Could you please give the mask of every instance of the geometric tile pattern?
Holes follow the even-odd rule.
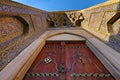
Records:
[[[0,18],[0,43],[1,43],[11,40],[11,39],[16,37],[22,34],[23,34],[23,24],[15,18],[13,17],[4,17]]]
[[[24,25],[17,19],[20,17],[13,17],[16,16],[24,15],[24,14],[28,16],[33,15],[38,15],[36,16],[40,15],[42,16],[43,14],[46,15],[46,12],[41,10],[36,9],[28,6],[24,5],[14,2],[7,0],[7,1],[2,0],[1,2],[0,0],[0,13],[1,11],[0,16],[0,70],[1,70],[11,61],[22,51],[31,43],[37,38],[41,35],[44,29],[39,29],[38,28],[39,32],[38,31],[34,32],[31,32],[31,34],[25,34],[24,36],[23,32],[24,34],[23,30],[24,32],[24,27],[28,27]],[[34,25],[32,23],[32,27],[28,22],[29,30],[31,30]],[[31,18],[27,21],[32,21]]]
[[[17,37],[19,39],[13,40],[13,42],[7,46],[6,44],[5,48],[1,48],[4,50],[0,50],[0,70],[1,70],[11,61],[23,50],[28,46],[29,46],[29,44],[33,42],[36,38],[40,36],[41,33],[36,34],[38,33],[26,36],[21,36],[19,37],[21,38]],[[2,47],[1,44],[0,46]]]

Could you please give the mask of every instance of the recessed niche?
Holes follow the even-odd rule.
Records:
[[[79,19],[75,21],[75,25],[77,26],[81,26],[81,20]]]
[[[113,33],[116,34],[120,34],[120,18],[116,21],[115,22],[112,26],[113,26]]]
[[[25,30],[27,33],[28,30],[27,29],[28,25],[27,24],[25,28],[24,23],[26,22],[23,23],[15,17],[1,17],[0,20],[0,43],[3,43],[17,37],[18,36],[19,36],[25,33]]]
[[[116,34],[120,34],[120,13],[118,13],[110,19],[107,24],[108,28],[108,32],[116,35]]]
[[[50,21],[49,24],[50,27],[55,27],[55,25],[54,21]]]

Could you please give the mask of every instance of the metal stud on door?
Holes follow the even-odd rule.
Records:
[[[107,70],[95,56],[86,45],[85,43],[77,42],[47,42],[46,44],[36,59],[33,63],[31,67],[24,78],[24,80],[114,80],[114,79],[110,73]]]

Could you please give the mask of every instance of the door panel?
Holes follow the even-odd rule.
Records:
[[[27,80],[59,80],[58,78],[59,74],[56,72],[58,72],[58,68],[60,65],[60,59],[62,58],[58,58],[62,55],[60,55],[60,51],[59,46],[60,48],[60,43],[54,43],[56,44],[52,43],[47,43],[42,50],[36,59],[33,63],[31,67],[27,73],[24,79]]]
[[[109,72],[107,70],[97,58],[91,51],[87,46],[88,45],[83,44],[79,43],[81,44],[75,44],[71,43],[73,44],[66,44],[65,54],[66,58],[66,62],[67,74],[67,80],[113,80],[112,78],[104,77],[99,77],[105,74],[109,74]]]
[[[108,71],[97,58],[91,51],[84,42],[47,42],[46,44],[36,59],[33,63],[31,67],[24,78],[24,80],[114,80],[114,79]]]

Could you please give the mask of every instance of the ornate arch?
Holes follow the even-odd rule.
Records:
[[[86,41],[87,37],[82,35],[83,34],[74,33],[65,31],[61,32],[58,31],[58,32],[47,35],[48,36],[44,39],[47,40],[49,38],[63,34],[70,34],[71,35],[80,37],[85,39]]]

